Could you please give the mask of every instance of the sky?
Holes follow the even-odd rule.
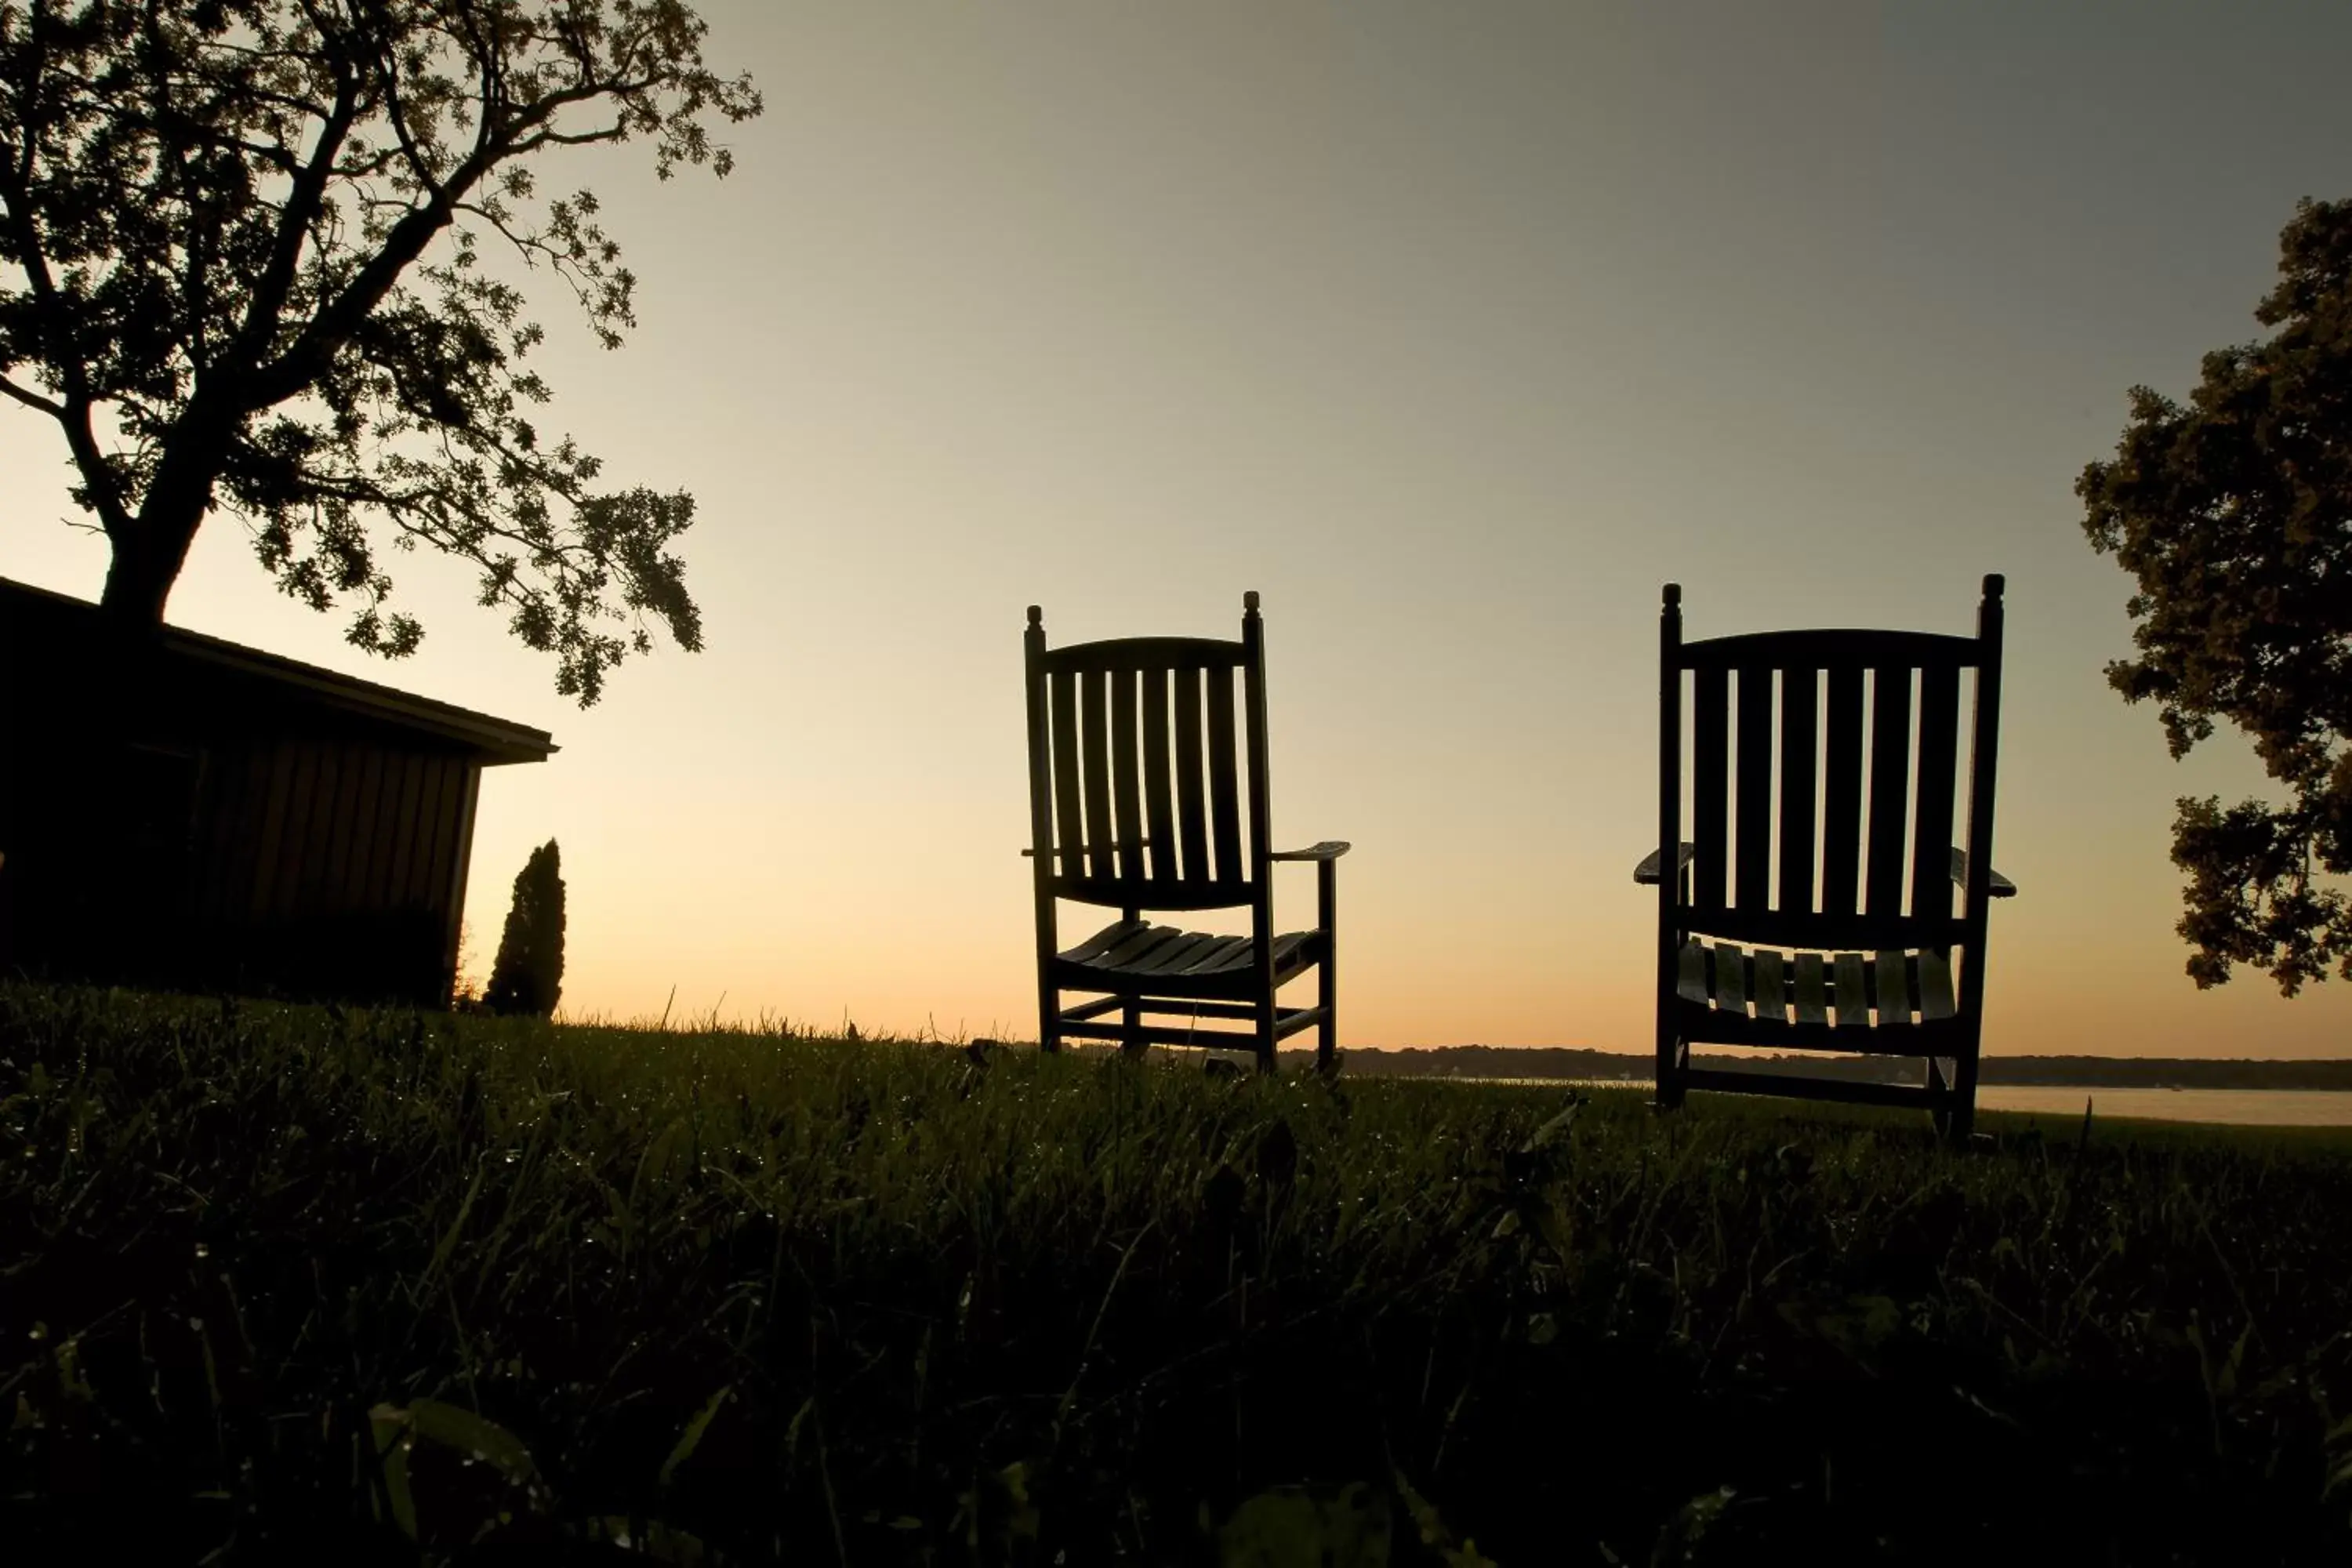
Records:
[[[699,521],[683,543],[708,647],[630,661],[587,712],[554,694],[552,667],[473,605],[467,574],[420,553],[389,557],[425,646],[390,667],[343,644],[341,624],[278,595],[233,517],[208,523],[169,606],[172,622],[550,730],[561,752],[485,777],[467,912],[474,970],[486,972],[515,876],[533,844],[557,839],[569,890],[565,1016],[737,1020],[1035,1037],[1020,633],[1033,602],[1055,643],[1150,633],[1237,637],[1244,590],[1264,595],[1276,839],[1340,838],[1343,1046],[1554,1045],[1648,1050],[1653,897],[1629,878],[1654,835],[1655,630],[1661,584],[1683,584],[1686,636],[1853,624],[1969,634],[1983,573],[2008,576],[2007,679],[1994,862],[2021,890],[1991,911],[1985,1051],[2283,1058],[2352,1055],[2352,984],[2334,981],[2289,1002],[2258,972],[2201,994],[2186,976],[2168,831],[2177,795],[2260,794],[2261,769],[2231,731],[2176,763],[2152,710],[2122,704],[2102,667],[2130,653],[2127,576],[2084,542],[2074,478],[2114,449],[2135,383],[2185,395],[2207,350],[2252,339],[2295,198],[2352,196],[2352,9],[2337,5],[1391,4],[705,4],[709,58],[758,80],[768,112],[726,132],[737,172],[656,182],[645,145],[549,159],[543,185],[593,184],[639,279],[638,329],[616,353],[597,347],[550,279],[532,280],[555,399],[542,420],[604,457],[610,483],[692,490]],[[0,420],[0,574],[95,598],[104,542],[73,527],[63,444],[41,416],[8,405]],[[1313,873],[1281,868],[1275,898],[1286,930],[1312,923]]]

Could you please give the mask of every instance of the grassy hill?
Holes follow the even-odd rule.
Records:
[[[15,1415],[0,1458],[0,1530],[16,1561],[401,1562],[626,1561],[861,1563],[1881,1562],[2321,1562],[2352,1552],[2352,1149],[2333,1142],[1989,1118],[1994,1147],[1949,1152],[1906,1116],[1705,1101],[1660,1119],[1635,1094],[1348,1078],[1223,1079],[1179,1066],[734,1033],[667,1034],[0,988],[0,1375]]]

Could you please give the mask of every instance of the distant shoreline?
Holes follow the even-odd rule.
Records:
[[[1984,1084],[2082,1087],[2352,1090],[2352,1058],[2304,1060],[2056,1056],[1987,1057],[1980,1062],[1979,1081]],[[1473,1045],[1449,1047],[1344,1048],[1345,1069],[1366,1076],[1650,1081],[1653,1069],[1649,1056],[1567,1047],[1500,1047]],[[1814,1074],[1865,1081],[1913,1081],[1920,1071],[1915,1060],[1899,1058],[1836,1058],[1808,1054],[1770,1054],[1741,1053],[1738,1061],[1760,1067],[1802,1065]]]

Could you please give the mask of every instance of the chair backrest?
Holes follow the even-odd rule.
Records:
[[[1189,910],[1256,904],[1266,884],[1268,803],[1262,629],[1255,592],[1250,592],[1239,642],[1192,637],[1132,637],[1047,647],[1039,607],[1029,606],[1025,643],[1033,845],[1041,894],[1124,909]]]
[[[1979,948],[1988,891],[2001,650],[2001,577],[1986,576],[1976,637],[1880,630],[1800,630],[1682,641],[1678,585],[1665,587],[1661,632],[1661,764],[1662,923],[1670,902],[1682,928],[1734,940],[1804,949]],[[1962,671],[1975,671],[1966,836],[1954,839]],[[1691,724],[1689,830],[1682,829],[1682,723],[1686,684]],[[1694,844],[1686,903],[1679,900],[1671,869],[1683,840]],[[1968,848],[1966,896],[1955,915],[1952,852],[1957,841]]]

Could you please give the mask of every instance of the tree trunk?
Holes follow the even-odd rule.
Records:
[[[210,508],[230,428],[212,409],[192,406],[159,465],[136,516],[108,532],[114,551],[100,605],[108,619],[127,631],[149,631],[163,626],[166,605],[199,527]]]
[[[112,555],[100,605],[110,622],[125,632],[161,628],[170,594],[183,567],[195,528],[157,529],[151,521],[152,506],[128,529],[112,538]]]
[[[169,700],[160,693],[165,609],[171,591],[184,565],[202,508],[185,510],[185,525],[156,527],[156,497],[151,493],[148,505],[124,529],[110,532],[113,551],[99,611],[105,634],[96,639],[79,675],[80,707],[89,721],[122,739],[145,740],[158,715],[157,703]]]

